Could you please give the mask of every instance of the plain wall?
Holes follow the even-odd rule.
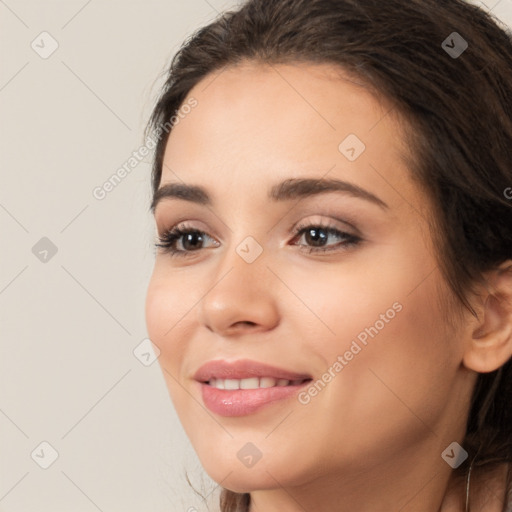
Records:
[[[206,493],[219,491],[203,472],[174,411],[157,361],[147,366],[135,355],[146,352],[144,346],[137,348],[147,336],[144,313],[145,294],[153,263],[153,222],[148,210],[150,199],[150,156],[131,168],[129,173],[100,200],[96,192],[143,144],[143,130],[169,60],[186,36],[237,2],[233,0],[124,0],[8,0],[0,2],[0,153],[1,157],[0,218],[1,240],[0,293],[0,511],[7,512],[115,512],[164,512],[206,510],[205,502],[192,491],[185,480],[185,469],[199,488],[203,479]],[[512,0],[487,0],[485,7],[512,25]],[[51,462],[52,448],[59,456],[46,470],[42,466]],[[56,42],[59,48],[47,56]]]

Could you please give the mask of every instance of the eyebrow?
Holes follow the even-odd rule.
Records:
[[[373,203],[384,209],[390,208],[384,201],[370,192],[354,184],[344,181],[336,179],[310,179],[302,178],[300,179],[292,178],[283,181],[271,187],[268,193],[268,198],[273,201],[283,201],[308,197],[331,192],[342,192],[357,198],[365,200]],[[212,199],[205,188],[200,186],[181,183],[167,183],[158,189],[154,195],[150,208],[151,212],[154,213],[157,205],[162,199],[179,199],[202,205],[213,205]]]

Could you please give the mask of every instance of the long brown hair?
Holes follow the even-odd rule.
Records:
[[[476,315],[468,299],[485,272],[512,257],[512,200],[504,194],[512,185],[512,43],[510,32],[488,13],[461,0],[249,0],[236,10],[225,13],[190,37],[173,58],[165,85],[148,124],[147,131],[155,130],[158,135],[152,178],[153,195],[159,187],[165,146],[172,127],[169,122],[178,112],[191,89],[209,74],[246,60],[272,64],[297,62],[334,64],[355,76],[377,94],[386,98],[412,129],[408,131],[408,145],[411,151],[410,171],[431,199],[436,211],[430,223],[439,266],[458,304]],[[472,461],[478,452],[475,464],[481,466],[512,462],[512,364],[511,360],[494,372],[479,375],[473,395],[464,445]],[[221,495],[221,512],[248,512],[251,495],[234,493],[224,488]],[[466,48],[460,55],[448,52],[456,44],[459,50]],[[464,463],[458,470],[462,477],[470,464]],[[507,480],[507,495],[512,489],[510,471]]]

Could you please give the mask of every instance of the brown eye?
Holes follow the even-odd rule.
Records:
[[[317,252],[333,251],[353,246],[361,241],[360,237],[338,230],[335,226],[327,225],[310,224],[305,226],[299,226],[295,231],[297,236],[295,238],[300,235],[299,240],[304,238],[305,244],[297,244],[306,248],[308,253]],[[331,245],[327,245],[327,243],[330,238],[336,238],[342,241],[337,244]]]
[[[178,256],[187,256],[191,253],[196,252],[203,248],[202,245],[210,237],[205,232],[195,229],[183,227],[175,227],[159,235],[159,243],[156,243],[155,246],[162,248],[165,253]],[[175,246],[181,244],[181,248]]]

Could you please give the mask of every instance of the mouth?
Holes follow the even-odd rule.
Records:
[[[264,377],[253,377],[241,379],[232,379],[212,378],[208,381],[203,383],[211,387],[222,390],[240,390],[263,389],[275,387],[298,386],[312,380],[311,378],[290,380],[286,379],[277,379],[273,377],[266,376]]]
[[[262,408],[275,402],[289,399],[298,393],[298,391],[312,381],[311,376],[249,360],[240,360],[232,362],[221,360],[213,360],[202,366],[193,377],[200,386],[204,405],[211,411],[221,416],[246,416],[257,412]]]

